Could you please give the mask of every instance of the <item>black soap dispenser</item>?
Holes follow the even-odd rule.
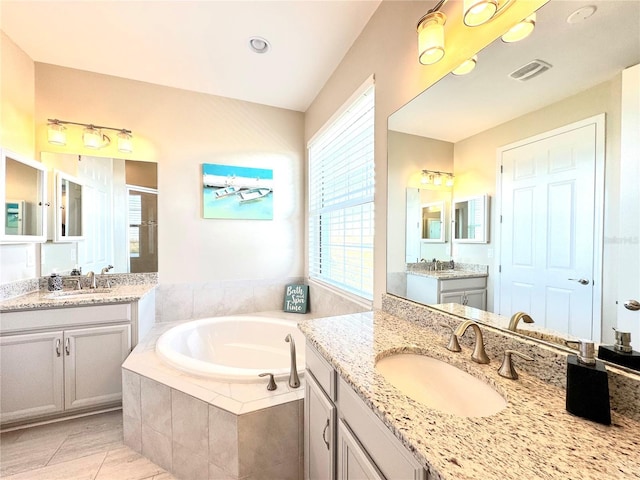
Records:
[[[628,332],[624,332],[617,330],[614,326],[616,345],[600,345],[598,351],[598,358],[612,362],[635,370],[640,371],[640,352],[634,351],[631,346],[631,334]]]
[[[582,340],[579,343],[579,355],[569,355],[567,360],[566,410],[575,415],[606,425],[611,425],[610,403],[607,372],[604,365],[594,357],[595,350],[593,342]]]

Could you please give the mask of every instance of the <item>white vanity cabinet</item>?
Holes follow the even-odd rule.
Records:
[[[400,478],[408,480],[426,480],[426,472],[422,466],[343,379],[338,377],[335,371],[308,341],[306,347],[306,360],[307,364],[305,408],[305,480],[327,480],[331,479],[344,480],[390,480]]]
[[[136,302],[8,312],[2,313],[0,320],[0,361],[3,369],[0,378],[0,421],[2,425],[19,423],[77,412],[83,412],[118,405],[122,397],[121,365],[137,341],[142,326],[154,320],[146,316],[155,315],[155,309],[149,307],[148,302],[154,300],[154,295],[149,295]]]
[[[475,277],[471,276],[443,278],[436,276],[419,275],[407,273],[407,294],[408,298],[414,301],[428,305],[432,304],[457,303],[486,311],[487,279],[487,275]]]
[[[336,427],[337,409],[334,403],[335,397],[335,370],[307,343],[305,355],[307,369],[305,377],[304,428],[304,457],[305,461],[304,476],[305,480],[334,480],[336,473],[335,461],[336,457]]]

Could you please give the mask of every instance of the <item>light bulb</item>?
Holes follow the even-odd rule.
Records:
[[[496,13],[498,8],[498,4],[497,0],[464,0],[463,7],[463,20],[465,25],[472,27],[481,25],[491,20]]]

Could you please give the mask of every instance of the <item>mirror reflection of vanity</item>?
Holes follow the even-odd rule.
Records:
[[[2,177],[0,184],[0,196],[3,200],[3,218],[0,230],[0,242],[7,243],[42,242],[46,239],[46,213],[47,171],[40,163],[17,154],[6,149],[2,149],[1,156],[0,170]]]
[[[157,167],[155,163],[84,155],[43,152],[41,156],[42,164],[48,170],[53,181],[50,190],[51,203],[57,206],[50,210],[48,242],[41,244],[41,275],[48,275],[54,271],[67,273],[77,266],[82,268],[83,273],[90,270],[97,272],[109,265],[114,265],[112,273],[157,272]]]
[[[582,4],[558,1],[548,3],[539,10],[536,28],[532,36],[519,43],[507,44],[498,40],[479,53],[477,69],[465,77],[448,75],[391,116],[389,120],[388,142],[401,136],[412,139],[421,138],[432,147],[423,149],[424,155],[444,159],[448,144],[448,168],[455,173],[454,200],[488,195],[486,235],[472,235],[457,226],[470,224],[464,208],[452,207],[453,225],[451,236],[451,254],[454,261],[489,265],[488,290],[488,310],[493,311],[501,252],[500,219],[499,171],[496,153],[499,148],[604,112],[607,118],[606,180],[603,197],[606,204],[624,209],[624,197],[618,193],[619,161],[621,71],[626,67],[640,63],[640,13],[639,2],[589,2],[598,8],[594,16],[578,24],[569,24],[566,18]],[[396,146],[389,150],[388,165],[387,292],[422,303],[433,303],[412,298],[400,287],[400,272],[409,270],[417,256],[408,254],[409,238],[399,239],[399,232],[408,233],[408,227],[396,213],[407,208],[400,200],[410,176],[405,160],[394,153],[403,149]],[[597,341],[613,343],[612,326],[616,326],[616,296],[618,245],[601,241],[595,254],[602,262],[600,277],[593,275],[601,303],[594,306],[602,335]],[[507,78],[509,74],[527,62],[538,58],[552,65],[550,70],[525,82]],[[617,238],[617,213],[609,209],[604,213],[603,237]],[[548,331],[549,335],[535,337],[563,342],[567,335],[560,331]],[[640,335],[634,334],[632,343],[636,350],[640,347]],[[540,325],[519,325],[519,329],[538,329]],[[405,255],[399,249],[400,244],[406,244]],[[616,38],[616,43],[605,39]]]

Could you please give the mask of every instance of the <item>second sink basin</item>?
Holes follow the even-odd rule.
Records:
[[[481,417],[493,415],[504,409],[507,404],[506,400],[488,384],[457,368],[443,361],[423,355],[415,354],[397,354],[381,358],[376,363],[375,368],[388,382],[410,398],[431,408],[447,413],[465,417]]]

